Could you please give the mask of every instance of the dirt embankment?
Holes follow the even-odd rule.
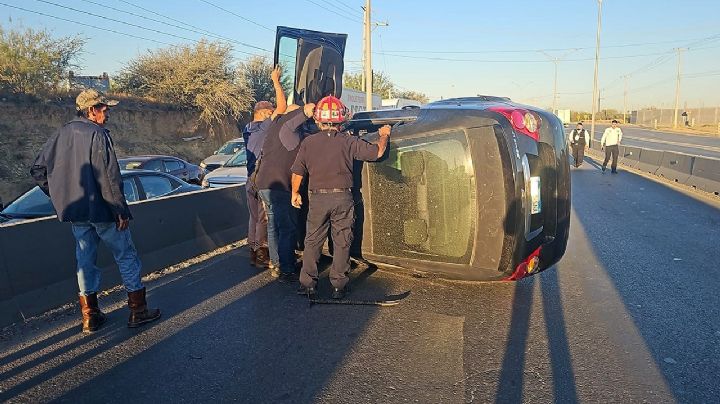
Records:
[[[197,127],[197,113],[193,111],[183,110],[166,105],[149,103],[136,100],[122,100],[120,105],[112,109],[107,126],[114,140],[118,156],[146,154],[161,154],[177,156],[196,164],[209,155],[227,140],[241,136],[235,123],[229,119],[224,123],[213,128],[214,134],[204,127]],[[32,186],[33,182],[29,175],[29,169],[35,157],[47,139],[61,126],[74,118],[75,110],[71,99],[52,102],[21,100],[9,100],[3,97],[0,101],[0,197],[3,202],[7,203]],[[187,141],[182,139],[201,135],[202,139]]]

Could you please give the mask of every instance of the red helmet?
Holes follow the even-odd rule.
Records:
[[[317,103],[315,109],[314,118],[317,122],[327,124],[337,124],[345,122],[349,115],[349,111],[345,105],[337,98],[333,96],[326,96]]]

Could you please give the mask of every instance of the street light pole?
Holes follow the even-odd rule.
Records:
[[[601,27],[602,5],[602,0],[598,0],[598,13],[597,32],[596,41],[595,64],[594,72],[593,95],[592,112],[591,131],[590,135],[591,143],[594,138],[595,128],[595,123],[597,104],[597,99],[599,98],[598,89],[599,54],[600,50]]]
[[[372,87],[373,81],[372,64],[371,53],[372,55],[371,46],[371,0],[366,0],[364,20],[365,46],[365,64],[364,68],[365,76],[366,108],[368,111],[373,109],[372,100]]]
[[[629,77],[630,76],[626,75],[622,77],[625,79],[624,93],[624,97],[623,118],[623,124],[627,123],[626,117],[627,111],[627,103],[628,83],[628,79]]]
[[[681,52],[686,49],[682,48],[677,48],[678,56],[677,70],[676,91],[676,96],[674,112],[673,127],[676,128],[678,127],[678,118],[680,95],[681,68]]]
[[[558,70],[559,62],[570,54],[576,51],[578,49],[571,49],[570,51],[558,57],[551,55],[544,51],[541,51],[548,59],[554,63],[554,69],[555,67],[554,76],[553,101],[552,110],[553,114],[557,114],[557,92]]]

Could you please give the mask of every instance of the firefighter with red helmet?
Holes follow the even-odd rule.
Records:
[[[346,295],[348,279],[347,274],[350,268],[350,247],[353,240],[354,204],[352,192],[353,182],[353,160],[374,161],[382,157],[386,150],[391,130],[390,126],[382,126],[378,132],[379,138],[374,144],[340,131],[339,125],[347,120],[349,112],[340,100],[332,96],[327,96],[316,104],[313,117],[320,131],[306,138],[301,144],[295,161],[292,167],[292,205],[298,209],[304,202],[299,191],[304,178],[308,176],[309,206],[302,270],[300,276],[301,287],[298,293],[315,297],[318,274],[317,264],[321,254],[322,247],[330,229],[333,243],[333,259],[330,275],[334,299],[341,299]]]

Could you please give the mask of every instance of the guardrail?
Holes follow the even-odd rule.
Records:
[[[720,159],[691,155],[682,153],[649,149],[631,146],[619,146],[619,164],[645,172],[660,176],[672,181],[690,186],[720,196]],[[600,148],[600,142],[593,139],[591,147],[597,153]]]
[[[143,264],[143,274],[159,270],[247,237],[248,213],[243,185],[191,193],[145,201],[130,206],[135,219],[130,223],[133,239]],[[4,326],[44,312],[67,303],[76,301],[77,289],[75,251],[75,242],[69,224],[60,222],[54,217],[0,227],[0,326]],[[110,253],[101,245],[98,258],[98,266],[103,272],[102,290],[122,283],[120,276]]]

